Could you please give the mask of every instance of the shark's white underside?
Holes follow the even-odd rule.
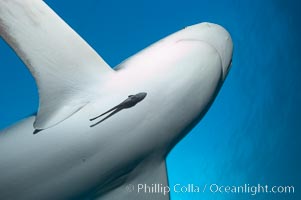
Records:
[[[169,195],[128,192],[125,187],[129,184],[168,184],[166,172],[165,159],[170,150],[189,130],[195,122],[201,118],[213,101],[228,71],[232,55],[232,42],[229,33],[219,25],[204,23],[191,26],[179,31],[147,48],[123,62],[113,71],[97,53],[89,46],[43,2],[39,0],[0,0],[0,34],[30,69],[37,82],[40,98],[40,104],[37,116],[30,117],[0,132],[0,199],[103,199],[107,200],[128,199],[144,200],[149,199],[169,199]],[[91,129],[90,119],[117,105],[129,96],[143,91],[148,95],[135,106],[121,111]],[[42,129],[38,134],[32,134],[36,129]]]

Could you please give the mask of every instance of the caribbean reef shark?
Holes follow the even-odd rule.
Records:
[[[0,132],[0,199],[60,200],[71,199],[132,200],[145,200],[150,199],[167,200],[170,196],[156,193],[138,192],[137,184],[149,185],[154,184],[168,185],[165,158],[170,151],[204,115],[212,103],[227,75],[231,64],[233,45],[229,33],[219,25],[211,23],[201,23],[189,26],[157,42],[112,68],[73,30],[51,9],[42,0],[0,0],[0,35],[22,60],[35,78],[39,93],[39,107],[36,115],[26,118]]]

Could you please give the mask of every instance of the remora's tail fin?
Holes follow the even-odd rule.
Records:
[[[41,0],[0,0],[0,35],[15,51],[29,69],[34,77],[38,86],[39,94],[39,108],[36,120],[33,126],[37,129],[44,129],[55,125],[67,118],[79,110],[89,102],[91,94],[89,90],[92,86],[101,83],[102,79],[113,71],[103,59],[78,35],[57,15]]]

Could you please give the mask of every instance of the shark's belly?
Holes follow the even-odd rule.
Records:
[[[154,123],[152,119],[148,119],[141,124],[137,123],[138,118],[132,117],[133,124],[124,126],[119,122],[123,120],[123,115],[122,113],[95,128],[89,128],[87,119],[85,125],[77,125],[75,122],[79,124],[76,118],[66,122],[65,126],[60,126],[46,130],[34,135],[32,125],[35,117],[31,117],[2,132],[0,136],[0,199],[72,199],[76,197],[85,197],[100,189],[105,188],[121,176],[125,175],[132,170],[149,155],[156,152],[164,159],[163,150],[154,148],[153,140],[159,144],[160,139],[154,135],[160,134],[160,126],[152,130],[148,127]],[[124,112],[126,116],[129,110]],[[69,124],[75,124],[72,128]],[[120,124],[115,126],[111,124]]]
[[[33,127],[34,116],[26,119],[1,133],[0,138],[0,199],[69,199],[77,197],[84,197],[92,193],[97,189],[105,188],[121,176],[126,175],[140,163],[149,156],[154,155],[159,157],[163,160],[168,152],[181,137],[187,132],[187,128],[206,110],[218,87],[220,76],[219,72],[215,77],[206,79],[206,73],[202,77],[195,73],[195,77],[191,77],[175,87],[169,86],[168,90],[164,91],[161,86],[154,87],[150,84],[140,85],[132,91],[127,91],[114,98],[103,98],[100,103],[90,104],[73,116],[54,127],[42,131],[35,135]],[[89,119],[118,104],[121,99],[134,92],[147,92],[147,97],[142,102],[131,108],[125,109],[94,127],[90,127],[91,123]]]
[[[28,118],[6,130],[0,134],[0,199],[72,199],[76,197],[84,197],[89,195],[101,187],[107,187],[110,182],[119,177],[128,173],[145,158],[151,149],[150,143],[146,145],[149,141],[142,129],[144,127],[148,130],[144,125],[134,127],[123,125],[120,121],[123,115],[122,113],[95,128],[90,128],[88,118],[85,114],[78,119],[76,117],[69,120],[56,127],[42,131],[35,135],[33,133],[34,130],[32,126],[35,117]],[[113,127],[112,124],[118,124]]]

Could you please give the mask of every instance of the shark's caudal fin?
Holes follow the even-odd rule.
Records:
[[[96,197],[89,198],[89,200],[118,200],[122,199],[141,200],[169,200],[170,198],[168,187],[168,181],[165,160],[157,161],[151,161],[147,161],[143,163],[139,166],[126,177],[124,178],[126,179],[122,185],[104,194],[102,192]]]
[[[29,69],[34,77],[38,86],[39,94],[39,108],[34,126],[37,130],[52,127],[70,116],[79,110],[89,102],[90,88],[94,85],[101,84],[102,79],[113,71],[103,59],[78,35],[57,15],[41,0],[0,0],[0,35],[15,51]]]

